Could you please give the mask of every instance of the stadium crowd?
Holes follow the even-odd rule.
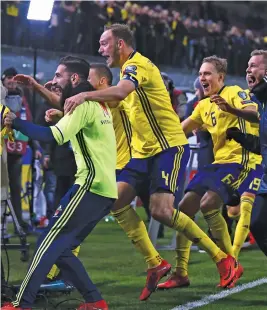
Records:
[[[228,60],[229,75],[242,75],[246,67],[247,60],[252,49],[267,46],[267,34],[264,19],[260,17],[259,12],[263,13],[265,9],[264,5],[247,3],[248,8],[253,14],[247,15],[245,24],[243,16],[239,19],[238,14],[243,14],[241,10],[230,12],[231,8],[217,6],[211,2],[202,1],[189,3],[169,1],[165,3],[158,4],[154,1],[141,2],[111,1],[55,1],[53,12],[50,21],[46,22],[30,21],[26,19],[29,1],[10,1],[2,3],[1,13],[2,29],[6,30],[2,35],[2,44],[14,45],[60,51],[94,55],[98,55],[98,39],[103,30],[104,26],[116,22],[128,24],[135,35],[138,50],[157,64],[172,65],[189,69],[194,71],[198,69],[203,58],[209,55],[215,54]]]

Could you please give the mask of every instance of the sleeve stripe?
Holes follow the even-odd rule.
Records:
[[[134,77],[126,73],[122,78],[122,80],[128,80],[134,83],[135,84],[135,88],[139,87],[138,86],[138,80]]]
[[[55,125],[54,127],[57,128],[60,133],[62,140],[62,144],[64,141],[64,137],[62,132],[59,127]]]
[[[241,164],[245,167],[247,167],[250,157],[249,159],[249,151],[248,151],[244,148],[242,146],[242,160]],[[239,117],[238,118],[239,127],[242,133],[246,134],[246,129],[245,120]]]

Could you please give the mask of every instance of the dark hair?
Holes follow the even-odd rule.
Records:
[[[134,36],[128,25],[116,23],[105,27],[105,31],[110,30],[112,31],[113,36],[119,39],[122,39],[128,46],[133,47],[134,47]]]
[[[90,68],[90,64],[85,60],[81,58],[72,56],[66,56],[62,58],[61,58],[59,62],[59,65],[63,65],[66,66],[67,70],[73,74],[75,73],[79,75],[79,77],[83,80],[87,80],[88,78]]]
[[[109,86],[111,86],[112,85],[113,77],[112,73],[108,66],[102,63],[94,63],[90,65],[90,69],[95,69],[97,72],[99,76],[104,77],[102,76],[106,77]]]
[[[6,77],[13,77],[17,75],[18,73],[16,69],[12,67],[5,69],[2,74],[1,78],[2,82]]]

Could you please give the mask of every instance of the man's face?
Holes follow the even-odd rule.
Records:
[[[63,107],[65,100],[71,96],[73,88],[72,83],[72,74],[66,70],[66,66],[64,65],[59,65],[55,73],[55,75],[52,82],[52,87],[56,88],[59,91],[57,92],[61,92],[61,103]]]
[[[95,69],[90,69],[88,79],[88,81],[96,90],[99,89],[100,85],[100,78]]]
[[[106,58],[106,62],[109,67],[118,67],[119,65],[120,56],[119,52],[118,41],[113,35],[111,30],[107,30],[101,35],[99,43],[100,43],[99,53],[104,57]]]
[[[15,90],[17,86],[17,82],[13,80],[13,76],[6,76],[4,80],[3,79],[3,84],[7,89],[13,91],[11,90]]]
[[[251,57],[248,63],[248,66],[246,70],[246,79],[248,86],[250,90],[261,81],[265,74],[266,74],[267,70],[266,66],[264,62],[264,56],[262,55],[257,55]]]
[[[204,96],[210,96],[215,94],[219,91],[223,84],[223,75],[217,72],[216,68],[215,67],[212,63],[203,63],[199,71],[199,79],[202,86],[203,86]]]

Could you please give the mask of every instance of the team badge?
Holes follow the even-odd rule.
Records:
[[[53,216],[54,217],[58,217],[59,213],[62,212],[62,206],[60,205],[56,210]]]
[[[124,71],[124,74],[130,73],[131,74],[137,75],[136,69],[137,71],[137,66],[133,65],[130,65],[126,67]]]
[[[246,92],[242,91],[239,91],[238,94],[239,97],[244,100],[247,99],[247,95]]]

